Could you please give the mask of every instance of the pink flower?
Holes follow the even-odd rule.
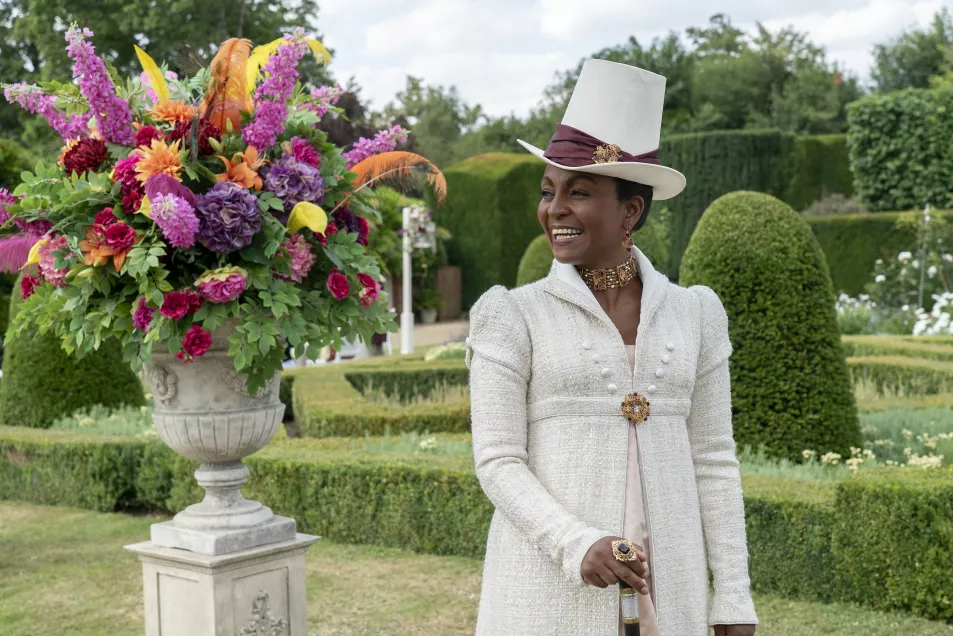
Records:
[[[177,291],[171,291],[164,295],[163,302],[160,311],[161,315],[172,320],[179,320],[187,315],[191,310],[192,305],[187,294]]]
[[[144,71],[140,74],[140,81],[143,86],[146,87],[146,93],[153,105],[158,104],[158,97],[152,86],[149,74]],[[171,80],[177,80],[178,78],[177,74],[172,71],[165,71],[165,78]]]
[[[66,33],[67,53],[74,62],[73,76],[78,82],[80,90],[89,103],[90,112],[94,115],[103,138],[107,142],[129,146],[133,144],[135,139],[135,132],[132,126],[133,113],[128,103],[116,95],[115,88],[103,60],[95,54],[95,47],[85,39],[93,36],[93,32],[86,28],[71,27]]]
[[[101,233],[105,233],[105,230],[110,226],[118,222],[117,218],[114,214],[113,207],[108,207],[96,214],[94,221],[94,228]]]
[[[368,246],[369,226],[365,218],[357,215],[355,215],[359,226],[358,237],[357,242],[365,247]]]
[[[409,133],[398,124],[389,129],[378,131],[373,139],[360,138],[353,145],[351,150],[342,154],[347,161],[347,168],[349,169],[361,161],[372,156],[386,152],[394,151],[398,143],[406,143]]]
[[[333,270],[329,275],[327,281],[327,287],[333,297],[338,300],[343,300],[348,296],[349,290],[349,284],[346,275],[337,270]]]
[[[213,303],[224,303],[233,300],[242,294],[247,287],[248,275],[244,269],[237,267],[230,267],[206,272],[196,282],[196,288],[200,296]]]
[[[195,357],[202,357],[212,345],[213,341],[210,332],[198,325],[193,325],[186,333],[182,342],[183,349],[175,356],[186,363],[193,361]]]
[[[174,194],[158,194],[151,202],[152,218],[161,229],[164,237],[172,247],[193,247],[200,223],[193,206],[186,199]]]
[[[311,90],[310,94],[313,102],[303,104],[299,108],[304,108],[315,112],[319,118],[323,117],[330,109],[333,105],[337,103],[345,91],[338,83],[336,86],[322,86]]]
[[[134,229],[125,223],[117,222],[108,226],[105,231],[105,239],[106,245],[115,250],[121,252],[129,250],[136,243],[136,233]]]
[[[53,95],[46,95],[43,89],[35,85],[28,85],[24,83],[19,83],[8,87],[4,93],[6,100],[11,103],[15,102],[30,113],[43,116],[54,130],[66,141],[86,138],[89,134],[87,116],[77,114],[67,116],[55,106],[56,99]]]
[[[40,281],[36,278],[28,274],[23,276],[20,282],[21,294],[23,299],[27,299],[33,295],[35,291],[35,287],[40,284]]]
[[[368,306],[374,303],[378,298],[380,290],[380,283],[369,274],[362,273],[358,273],[357,278],[363,287],[359,295],[359,299],[362,306]]]
[[[155,309],[149,307],[144,298],[140,298],[136,304],[133,316],[133,327],[143,332],[148,331],[154,317]]]
[[[288,101],[292,95],[299,75],[296,69],[298,63],[308,50],[308,46],[303,37],[303,30],[299,29],[294,34],[286,35],[276,50],[268,59],[262,69],[262,74],[266,78],[257,88],[254,98],[254,121],[243,129],[243,137],[247,144],[263,151],[270,149],[274,146],[277,138],[285,129],[284,123],[288,113]]]
[[[155,127],[150,125],[140,127],[136,134],[134,144],[137,148],[140,147],[150,148],[152,141],[158,139],[162,139],[163,135],[161,131]]]
[[[189,313],[194,313],[200,310],[202,306],[203,302],[201,297],[196,293],[190,289],[185,291],[185,293],[189,306]]]
[[[288,251],[291,259],[290,267],[291,273],[290,280],[294,282],[300,282],[306,277],[313,265],[316,259],[307,240],[301,234],[297,234],[282,243],[281,246]]]
[[[66,287],[66,276],[70,270],[69,263],[72,259],[72,254],[67,241],[66,237],[61,235],[50,240],[40,247],[39,252],[40,259],[38,266],[42,277],[56,287]],[[67,266],[59,269],[55,268],[55,252],[66,253]]]
[[[290,153],[296,160],[316,168],[320,166],[321,156],[315,148],[304,139],[299,137],[293,137],[290,142]]]

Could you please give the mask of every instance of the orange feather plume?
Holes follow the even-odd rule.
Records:
[[[251,49],[251,43],[248,39],[231,38],[222,44],[210,66],[211,76],[208,90],[201,105],[200,114],[225,132],[228,128],[226,122],[231,122],[232,130],[237,131],[241,129],[241,110],[251,111],[252,103],[247,91],[246,65]]]
[[[442,202],[446,196],[447,186],[445,177],[439,169],[431,162],[421,155],[405,151],[393,151],[376,155],[363,160],[348,170],[358,175],[354,185],[359,187],[378,182],[401,183],[424,176],[434,190],[438,198],[438,202]]]

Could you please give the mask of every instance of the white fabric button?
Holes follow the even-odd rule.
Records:
[[[467,337],[465,341],[465,345],[468,346],[470,346],[470,341],[471,343],[470,337]]]
[[[617,385],[613,383],[611,383],[607,385],[607,389],[610,393],[614,393],[617,389]]]
[[[589,350],[593,347],[592,346],[591,342],[585,340],[582,344],[582,348],[585,350]]]
[[[669,351],[673,351],[675,347],[674,343],[670,341],[670,342],[667,343],[666,347]]]
[[[593,353],[591,357],[592,361],[596,363],[599,363],[601,359],[598,353]]]
[[[671,360],[671,356],[670,355],[666,353],[667,354],[663,354],[661,359],[664,364],[668,364]]]
[[[602,377],[607,378],[608,378],[612,371],[608,368],[602,368],[601,373]]]
[[[664,371],[662,368],[658,368],[655,373],[656,377],[659,378],[660,378],[664,376]]]
[[[657,388],[654,384],[652,385],[651,385],[647,388],[647,392],[650,393],[650,394],[655,392]]]

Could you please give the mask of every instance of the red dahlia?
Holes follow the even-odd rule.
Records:
[[[135,146],[149,148],[153,140],[162,138],[162,132],[153,126],[148,125],[140,128],[137,132],[135,139]]]
[[[198,138],[199,148],[199,154],[203,156],[209,156],[215,153],[209,142],[210,138],[220,139],[221,135],[220,129],[213,123],[202,118],[199,122]],[[165,138],[168,144],[179,140],[184,140],[185,145],[191,144],[191,137],[192,121],[181,121],[177,123],[174,129],[165,134]]]
[[[64,156],[63,161],[67,174],[93,172],[97,170],[108,157],[108,148],[103,140],[91,138],[86,138],[75,144]]]

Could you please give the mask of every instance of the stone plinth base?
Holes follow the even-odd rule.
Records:
[[[254,527],[233,529],[214,529],[192,528],[180,522],[180,515],[171,521],[151,525],[151,540],[157,546],[180,549],[211,556],[226,555],[274,543],[293,540],[296,536],[296,523],[294,519],[272,515],[270,510],[262,506],[271,515],[270,519]]]
[[[144,542],[126,546],[127,550],[138,554],[143,565],[145,636],[230,636],[272,634],[283,636],[307,636],[305,551],[321,537],[299,533],[291,540],[218,556],[205,555]]]

